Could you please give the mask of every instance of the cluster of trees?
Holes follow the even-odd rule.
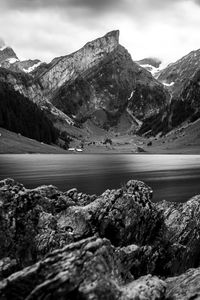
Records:
[[[0,127],[19,133],[27,137],[46,143],[50,144],[56,142],[58,138],[58,132],[54,127],[52,123],[46,116],[43,111],[40,110],[37,105],[32,102],[19,93],[12,89],[10,85],[4,82],[0,82]]]

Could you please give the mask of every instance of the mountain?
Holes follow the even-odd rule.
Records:
[[[47,69],[39,74],[37,78],[41,84],[49,101],[79,124],[83,124],[90,119],[97,125],[103,128],[117,130],[121,131],[121,125],[123,122],[123,129],[126,130],[138,126],[143,119],[158,112],[161,108],[165,106],[168,100],[168,94],[160,83],[153,78],[151,74],[137,64],[133,62],[131,57],[127,50],[119,44],[119,31],[112,31],[104,36],[86,44],[85,46],[73,54],[54,59],[49,65]]]
[[[0,65],[5,62],[12,63],[16,62],[18,59],[17,55],[16,54],[12,48],[6,46],[2,46],[4,47],[0,48]]]
[[[55,129],[52,123],[46,116],[43,111],[38,108],[38,106],[15,90],[8,84],[4,82],[0,82],[0,127],[10,130],[41,142],[44,142],[48,144],[56,143],[58,137],[58,133]]]
[[[127,50],[119,44],[119,31],[113,31],[100,38],[88,43],[79,50],[69,55],[56,58],[49,64],[41,64],[36,60],[32,66],[24,66],[20,70],[13,67],[21,65],[25,62],[17,62],[12,66],[5,66],[0,69],[0,81],[8,82],[17,91],[37,104],[46,114],[59,130],[81,138],[91,133],[90,127],[96,126],[105,130],[113,130],[120,133],[130,131],[134,132],[140,127],[143,120],[157,113],[166,106],[169,100],[169,95],[161,83],[158,82],[150,73],[133,61]],[[28,74],[24,69],[30,69],[36,65],[38,66]]]
[[[186,84],[193,78],[200,68],[199,61],[200,63],[200,48],[199,50],[193,51],[188,54],[177,61],[168,65],[166,68],[161,71],[158,77],[158,80],[167,86],[170,86],[172,94],[177,97],[179,95],[180,95],[185,85]]]
[[[197,120],[200,116],[200,105],[199,101],[200,91],[200,50],[196,50],[191,52],[187,55],[175,62],[169,65],[159,74],[158,79],[163,84],[170,94],[170,101],[168,105],[165,110],[159,112],[157,115],[147,119],[145,121],[140,129],[140,133],[144,133],[147,132],[154,135],[160,132],[164,134],[185,123],[184,127],[185,126]]]

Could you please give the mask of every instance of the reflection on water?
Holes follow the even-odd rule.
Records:
[[[102,155],[55,155],[26,154],[22,155],[0,155],[0,179],[7,177],[11,177],[31,188],[44,184],[52,184],[64,191],[76,186],[81,191],[91,194],[99,194],[108,188],[118,188],[130,179],[136,179],[143,180],[153,188],[154,192],[154,200],[158,201],[163,199],[181,202],[185,201],[196,194],[200,194],[200,187],[199,183],[200,175],[200,156],[196,155]]]

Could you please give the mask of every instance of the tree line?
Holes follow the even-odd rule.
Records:
[[[54,127],[52,122],[48,119],[43,111],[39,109],[37,105],[16,91],[8,84],[4,82],[0,82],[0,126],[8,130],[18,133],[22,134],[22,135],[36,140],[42,142],[49,144],[56,143],[58,136],[58,131]]]

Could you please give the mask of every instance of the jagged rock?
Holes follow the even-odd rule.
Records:
[[[122,277],[127,279],[130,278],[138,278],[146,274],[150,274],[162,276],[164,277],[178,274],[178,268],[183,265],[182,259],[185,249],[182,245],[176,244],[169,244],[164,237],[161,241],[152,245],[139,246],[137,245],[130,245],[125,247],[117,248],[116,251],[122,266]],[[128,278],[125,277],[128,276]]]
[[[78,51],[69,55],[56,58],[49,64],[41,64],[39,67],[40,62],[36,60],[22,61],[18,61],[14,63],[4,62],[0,71],[0,80],[7,83],[24,96],[38,105],[46,114],[58,129],[78,138],[91,134],[90,130],[94,125],[106,130],[111,128],[124,133],[128,130],[134,131],[141,126],[142,120],[159,112],[168,103],[169,97],[168,92],[164,89],[162,84],[155,80],[150,73],[133,61],[127,50],[119,44],[119,30],[109,32],[109,33],[102,37],[88,43]],[[29,73],[35,67],[37,69]]]
[[[199,293],[197,283],[199,279],[199,269],[189,271],[177,277],[168,278],[165,283],[155,275],[164,277],[178,275],[189,267],[199,267],[199,196],[194,197],[187,202],[182,204],[170,203],[165,201],[155,204],[151,202],[152,194],[151,188],[139,181],[130,180],[125,186],[117,190],[107,190],[102,195],[90,197],[73,189],[66,192],[61,192],[54,186],[43,186],[30,190],[11,179],[0,180],[0,279],[7,278],[0,282],[0,299],[30,299],[65,299],[115,299],[119,300],[142,299],[190,299]],[[167,284],[167,296],[164,294]],[[33,263],[31,267],[23,268]]]
[[[44,260],[19,272],[14,274],[4,281],[0,282],[0,295],[1,299],[30,299],[72,299],[111,299],[127,300],[130,299],[163,299],[165,292],[165,283],[157,278],[149,275],[127,284],[122,279],[120,273],[120,267],[113,248],[108,240],[97,238],[89,238],[65,247],[52,253]]]
[[[3,47],[3,49],[0,49],[0,64],[1,64],[6,61],[14,61],[18,60],[16,53],[14,52],[12,48],[8,47],[4,46],[6,47]]]
[[[166,299],[177,300],[185,300],[200,299],[200,269],[198,268],[196,269],[191,269],[189,270],[185,273],[177,277],[168,278],[166,281],[167,287],[166,295]]]
[[[155,208],[154,204],[151,202],[152,190],[142,182],[134,181],[129,181],[122,189],[116,190],[108,190],[99,197],[85,198],[79,200],[74,198],[74,193],[71,191],[65,193],[59,192],[55,186],[43,186],[32,190],[28,190],[22,185],[8,179],[0,182],[0,220],[1,224],[0,231],[0,242],[2,246],[0,250],[0,258],[7,256],[15,258],[22,267],[34,262],[53,250],[75,241],[97,234],[103,237],[108,237],[115,246],[124,246],[135,243],[140,245],[155,242],[163,233],[163,223],[162,215]]]
[[[183,264],[179,266],[179,273],[184,271],[190,267],[196,267],[200,265],[199,248],[200,250],[200,237],[199,233],[200,229],[200,196],[195,196],[188,201],[184,203],[176,203],[164,201],[160,202],[159,201],[156,205],[159,209],[163,211],[165,222],[168,232],[168,240],[173,243],[178,243],[185,247],[182,258]]]
[[[122,189],[116,190],[108,190],[92,202],[85,206],[74,206],[65,211],[61,212],[58,218],[58,223],[61,228],[64,228],[69,225],[72,229],[75,238],[80,238],[82,233],[83,234],[82,238],[95,233],[98,232],[100,236],[108,238],[116,246],[120,246],[135,243],[141,244],[150,243],[162,234],[163,227],[162,229],[163,222],[162,215],[155,209],[154,204],[151,202],[152,190],[142,182],[132,180],[128,182]]]
[[[83,123],[88,119],[91,119],[93,123],[102,128],[108,129],[111,127],[120,129],[120,123],[123,118],[126,132],[133,125],[138,128],[140,123],[137,119],[143,120],[145,118],[158,112],[168,101],[168,94],[160,83],[155,80],[148,72],[137,64],[133,62],[131,57],[127,50],[119,44],[119,33],[115,31],[90,43],[90,47],[87,45],[72,55],[63,57],[59,60],[55,61],[45,73],[41,75],[42,84],[49,90],[50,101],[58,108],[68,115],[76,117],[76,121]],[[70,62],[75,60],[75,66]]]
[[[19,267],[17,263],[16,259],[11,259],[8,257],[4,257],[4,258],[0,260],[0,280],[2,280],[2,279],[7,277],[13,273],[17,271],[18,271]]]
[[[63,232],[57,225],[57,221],[55,215],[58,208],[58,202],[56,198],[61,194],[54,187],[50,186],[49,189],[47,187],[43,187],[33,190],[26,190],[23,185],[17,183],[9,179],[0,182],[0,242],[1,246],[0,251],[0,259],[4,257],[5,255],[16,259],[18,263],[21,267],[28,265],[47,253],[52,250],[63,246],[72,241],[71,235],[65,231]],[[64,210],[67,206],[67,202],[65,205]]]

